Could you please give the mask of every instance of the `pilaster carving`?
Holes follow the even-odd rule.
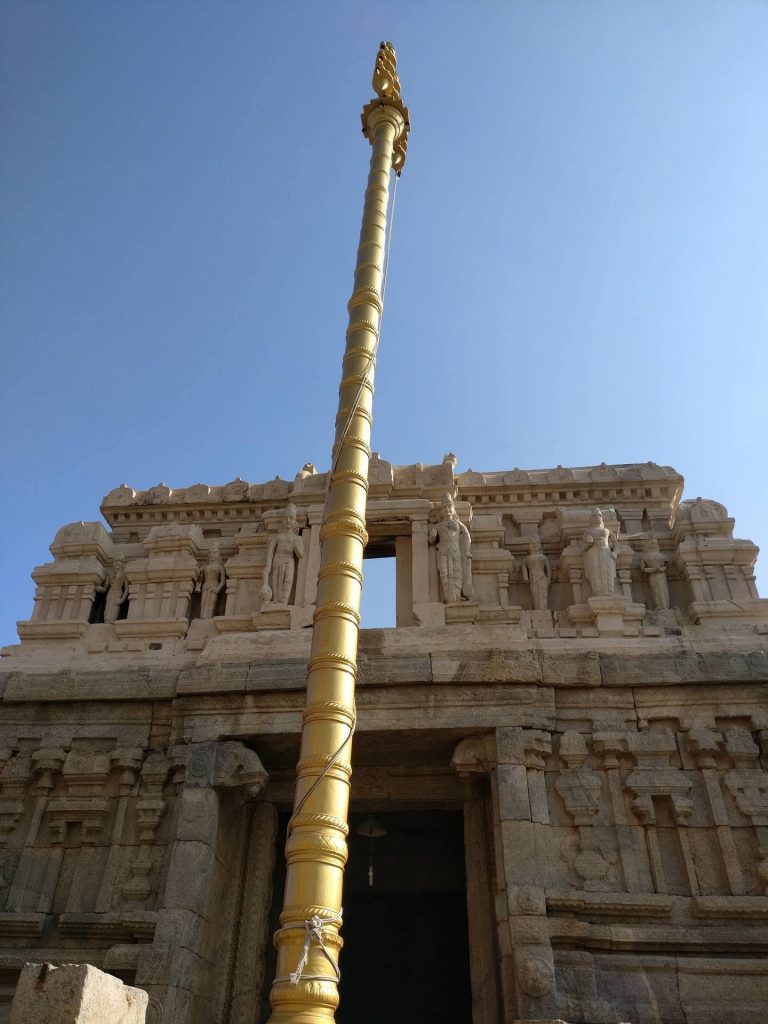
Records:
[[[563,850],[563,856],[570,864],[586,891],[609,891],[615,887],[610,874],[612,865],[618,860],[612,850],[605,852],[595,829],[600,812],[601,780],[598,774],[585,765],[588,755],[587,745],[582,735],[574,731],[566,731],[560,739],[559,756],[565,767],[560,771],[554,787],[563,799],[567,810],[577,829],[577,835],[566,840]]]

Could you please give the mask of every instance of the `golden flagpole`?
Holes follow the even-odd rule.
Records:
[[[351,770],[351,741],[355,720],[354,698],[364,549],[367,542],[366,513],[375,356],[382,310],[391,169],[400,174],[404,161],[409,127],[408,113],[401,100],[394,48],[383,42],[378,52],[372,82],[376,95],[362,110],[363,131],[372,146],[352,294],[348,304],[349,315],[328,494],[321,531],[321,556],[293,816],[289,825],[286,847],[287,872],[281,926],[276,934],[277,968],[271,994],[272,1024],[320,1024],[332,1021],[338,1002],[338,957],[342,942],[340,935],[343,873],[347,857],[347,816]]]

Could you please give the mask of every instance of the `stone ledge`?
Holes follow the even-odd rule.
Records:
[[[190,625],[186,618],[167,618],[169,619],[121,620],[114,624],[115,632],[120,639],[147,638],[168,638],[181,639],[186,635]]]
[[[27,674],[16,671],[9,678],[2,701],[9,703],[102,700],[145,700],[170,699],[176,696],[176,686],[179,670],[145,668],[134,671],[123,670],[77,673],[73,671]]]
[[[589,892],[565,893],[547,890],[546,895],[547,909],[607,916],[624,916],[628,915],[656,918],[671,918],[674,902],[672,897],[658,894]]]
[[[130,911],[123,913],[64,913],[59,916],[59,929],[63,935],[95,939],[109,939],[117,942],[132,939],[136,940],[151,941],[154,936],[157,922],[157,911]]]
[[[39,937],[42,933],[46,918],[46,914],[34,913],[0,912],[0,937],[12,936],[17,937]]]
[[[17,629],[19,637],[23,640],[49,640],[78,639],[84,636],[88,628],[88,623],[84,621],[61,621],[43,622],[25,621],[17,621]]]
[[[768,896],[735,896],[721,897],[692,897],[691,902],[691,913],[693,917],[706,919],[719,918],[742,920],[748,919],[755,920],[768,920]]]

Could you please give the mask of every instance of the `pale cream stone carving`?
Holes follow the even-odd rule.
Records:
[[[169,502],[173,493],[170,487],[161,482],[156,485],[144,493],[141,499],[141,504],[163,504]]]
[[[222,490],[222,499],[226,502],[245,502],[248,498],[248,494],[249,484],[238,476],[232,481],[225,485]]]
[[[286,509],[283,521],[283,529],[270,538],[263,578],[262,595],[266,600],[282,606],[287,606],[289,602],[295,574],[296,561],[304,557],[304,544],[299,532],[295,505],[289,504]]]
[[[541,956],[529,956],[523,960],[519,971],[518,978],[520,986],[526,994],[538,999],[550,993],[554,987],[554,974],[551,964]]]
[[[299,484],[308,478],[317,475],[317,471],[315,466],[312,462],[308,462],[303,465],[301,470],[297,473],[294,479],[294,484]]]
[[[211,552],[203,573],[202,580],[195,586],[201,590],[201,604],[200,617],[204,619],[211,619],[214,614],[219,593],[224,588],[226,580],[226,573],[220,555],[218,542],[213,542]]]
[[[209,485],[202,483],[198,483],[186,489],[183,493],[183,502],[188,504],[206,501],[210,499],[211,493],[211,489]]]
[[[471,551],[471,539],[467,527],[460,522],[451,494],[445,493],[441,503],[442,518],[429,530],[429,542],[437,545],[438,568],[444,601],[449,604],[459,602],[463,597],[470,601],[473,597]]]
[[[548,597],[551,578],[551,567],[548,558],[543,554],[541,543],[536,539],[532,539],[529,543],[529,554],[522,563],[521,568],[522,577],[529,584],[534,610],[546,610],[548,606]]]
[[[583,535],[584,563],[584,574],[591,587],[592,597],[604,597],[613,596],[616,576],[616,536],[604,526],[603,517],[599,508],[595,507],[590,511],[590,525]]]
[[[136,497],[136,492],[123,482],[122,484],[112,490],[103,498],[102,503],[104,505],[114,506],[131,504]]]
[[[660,552],[658,542],[654,535],[650,534],[643,540],[643,556],[641,560],[641,569],[648,577],[653,605],[654,609],[666,610],[670,607],[669,596],[669,589],[666,576],[665,567],[666,563]]]
[[[123,554],[119,553],[115,557],[114,570],[111,576],[107,577],[104,584],[96,589],[102,592],[106,590],[106,599],[104,611],[104,622],[110,624],[117,620],[120,608],[129,595],[129,585],[125,570],[125,560]]]

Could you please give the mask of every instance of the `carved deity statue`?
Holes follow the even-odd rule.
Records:
[[[218,597],[226,582],[226,573],[220,555],[218,542],[213,542],[208,561],[196,588],[201,590],[201,603],[200,618],[205,619],[211,619],[214,615]]]
[[[104,616],[104,623],[114,623],[118,618],[120,607],[128,596],[129,586],[125,571],[125,565],[124,556],[119,553],[115,556],[114,573],[105,580],[103,585],[96,588],[100,592],[106,591],[106,598]]]
[[[546,610],[548,606],[548,598],[551,576],[551,568],[549,560],[543,553],[540,541],[534,538],[529,543],[529,554],[524,560],[521,567],[522,577],[528,583],[530,588],[533,606],[534,610]]]
[[[643,540],[643,556],[641,560],[641,568],[643,573],[647,575],[650,587],[651,596],[654,608],[664,610],[670,607],[669,589],[665,569],[666,562],[660,552],[658,542],[654,535],[650,534]]]
[[[614,534],[605,527],[601,511],[595,507],[590,511],[590,524],[583,536],[584,566],[584,574],[591,587],[591,596],[596,597],[613,596],[616,576],[616,549],[617,540]]]
[[[467,527],[460,521],[450,494],[446,493],[443,497],[441,504],[442,518],[429,531],[429,543],[436,543],[438,568],[443,592],[443,598],[446,603],[454,603],[460,601],[463,595],[464,599],[473,599],[471,559],[471,539]]]
[[[289,504],[286,509],[283,527],[278,533],[272,536],[269,542],[261,592],[264,601],[273,601],[277,604],[288,605],[294,580],[296,561],[304,556],[304,544],[299,532],[295,505]]]

